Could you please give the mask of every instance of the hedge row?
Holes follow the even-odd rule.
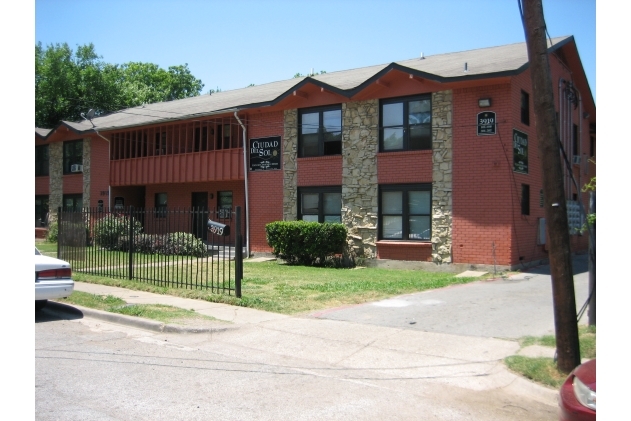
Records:
[[[334,224],[302,221],[277,221],[266,224],[266,239],[272,250],[273,254],[291,264],[316,265],[325,265],[328,258],[343,253],[346,244],[347,230],[345,226],[338,223]]]

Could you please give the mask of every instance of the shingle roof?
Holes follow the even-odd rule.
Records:
[[[52,131],[52,129],[38,128],[36,127],[35,129],[36,135],[40,135],[39,136],[44,138],[45,137]]]
[[[442,82],[493,77],[516,74],[527,68],[528,58],[526,42],[507,45],[452,53],[434,55],[386,64],[333,72],[307,77],[296,78],[255,86],[172,101],[151,104],[122,110],[105,116],[95,117],[92,121],[97,130],[112,130],[176,120],[181,120],[221,113],[233,110],[258,106],[272,105],[294,90],[307,83],[313,83],[349,97],[361,90],[375,78],[392,69],[404,70],[422,77]],[[89,121],[73,122],[62,122],[77,132],[93,131],[93,126]],[[553,38],[549,44],[550,50],[554,50],[574,39],[572,36]],[[467,72],[463,71],[467,62]]]

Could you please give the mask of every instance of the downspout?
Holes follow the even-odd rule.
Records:
[[[248,182],[248,177],[247,156],[246,154],[248,149],[246,139],[247,141],[247,129],[239,118],[237,114],[238,110],[233,113],[236,119],[243,130],[243,154],[244,174],[245,194],[245,198],[246,238],[246,258],[250,258],[250,234],[249,211],[249,205]]]

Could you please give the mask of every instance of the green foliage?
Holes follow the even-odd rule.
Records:
[[[95,244],[108,250],[121,250],[122,245],[119,238],[129,235],[130,225],[131,222],[129,217],[125,216],[108,215],[97,221],[94,226],[94,238]],[[137,220],[133,218],[133,233],[137,235],[142,232],[142,224]]]
[[[58,239],[58,224],[57,222],[53,222],[49,224],[48,229],[47,237],[46,238],[47,242],[52,243],[57,243]]]
[[[327,260],[337,254],[343,253],[346,242],[347,234],[346,226],[339,224],[335,224],[300,221],[276,221],[266,225],[266,238],[268,243],[273,250],[274,255],[283,259],[291,264],[314,265],[325,265]]]
[[[183,255],[201,257],[206,256],[207,252],[207,248],[203,241],[191,233],[179,232],[164,234],[149,234],[139,233],[134,236],[134,251],[138,253],[172,255]],[[116,247],[111,249],[123,251],[128,251],[130,247],[128,235],[120,235],[117,241]]]
[[[93,108],[97,116],[113,111],[149,103],[179,99],[199,95],[204,85],[191,74],[187,64],[176,66],[170,66],[167,71],[152,63],[132,62],[120,65],[106,63],[96,52],[93,44],[78,46],[75,53],[66,43],[43,46],[39,42],[35,47],[35,127],[54,128],[61,120],[74,121],[82,120],[81,114]]]
[[[295,74],[294,74],[293,78],[308,77],[314,76],[320,74],[324,74],[327,72],[323,70],[322,69],[319,73],[317,72],[307,73],[309,74],[304,75],[298,72]]]

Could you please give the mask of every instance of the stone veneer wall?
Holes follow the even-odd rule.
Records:
[[[52,221],[57,219],[57,209],[62,206],[63,202],[63,142],[56,142],[49,144],[49,181],[50,185],[49,204],[49,219]]]
[[[296,220],[297,212],[297,154],[298,132],[298,114],[297,109],[284,110],[284,128],[282,156],[283,160],[283,220],[287,221]]]
[[[349,234],[348,244],[355,255],[366,258],[376,258],[377,225],[378,217],[378,196],[377,157],[379,137],[378,125],[379,121],[379,100],[368,100],[342,104],[342,145],[343,163],[342,186],[342,222],[346,225]]]
[[[91,138],[84,138],[83,143],[83,154],[82,158],[83,172],[83,192],[82,199],[83,207],[90,207],[90,200],[91,196],[90,191],[90,184],[91,142]]]
[[[437,264],[452,263],[452,164],[453,160],[452,129],[452,90],[433,93],[432,97],[433,178],[432,189],[432,261]]]

